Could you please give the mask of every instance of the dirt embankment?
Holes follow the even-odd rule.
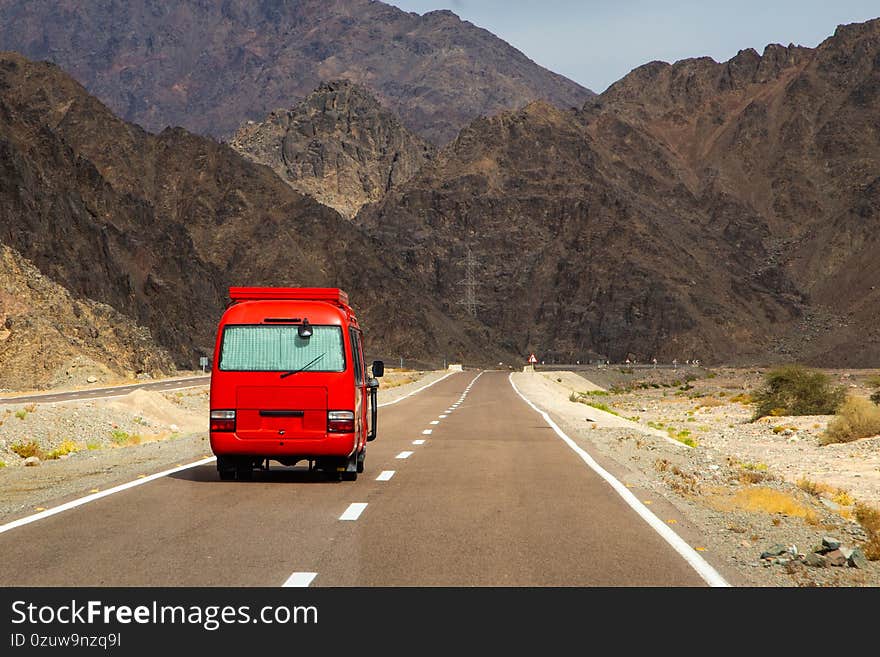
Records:
[[[513,380],[525,395],[551,415],[565,431],[634,491],[734,584],[761,586],[880,586],[880,562],[866,562],[863,568],[808,566],[805,560],[825,538],[837,538],[845,547],[866,550],[870,533],[857,522],[856,503],[880,508],[880,437],[821,447],[819,440],[831,416],[775,417],[769,421],[751,422],[753,411],[747,394],[762,382],[761,370],[720,369],[713,372],[684,368],[673,370],[598,371],[564,375],[554,372],[516,373]],[[873,372],[834,371],[829,374],[859,395],[869,392],[864,382]],[[763,559],[761,554],[782,548],[786,552]],[[583,379],[609,387],[599,393]]]

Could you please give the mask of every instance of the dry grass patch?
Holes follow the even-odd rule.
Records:
[[[412,370],[392,370],[386,369],[385,374],[381,382],[382,388],[392,388],[396,387],[417,381],[423,372]]]
[[[715,504],[718,509],[723,511],[742,510],[756,513],[775,514],[802,518],[810,524],[817,524],[819,519],[816,513],[789,494],[768,487],[750,487],[738,491],[732,495],[728,493],[723,493],[715,496]]]
[[[775,479],[775,478],[769,471],[769,467],[763,463],[745,463],[740,466],[738,474],[738,478],[741,484],[752,485]]]
[[[815,497],[820,497],[824,495],[829,495],[835,491],[833,487],[823,483],[813,481],[805,477],[801,477],[797,482],[797,487],[801,490]]]
[[[35,456],[42,459],[45,455],[39,444],[33,440],[26,442],[17,442],[10,445],[10,450],[15,453],[20,457],[26,459]]]
[[[880,407],[861,397],[849,396],[842,405],[837,414],[830,422],[825,432],[820,438],[820,444],[844,443],[880,434]]]
[[[852,506],[855,502],[854,498],[846,490],[823,483],[813,481],[805,477],[803,477],[797,481],[798,488],[814,497],[820,498],[823,497],[829,499],[837,505],[845,507]]]
[[[880,510],[860,503],[855,506],[855,515],[856,519],[864,529],[868,535],[868,540],[863,546],[863,550],[867,558],[873,561],[880,560]]]

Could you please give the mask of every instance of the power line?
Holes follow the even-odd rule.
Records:
[[[479,263],[472,252],[468,246],[464,260],[462,263],[465,269],[465,278],[458,282],[464,289],[464,294],[462,299],[457,302],[461,305],[464,305],[467,312],[473,317],[477,317],[477,309],[478,305],[476,292],[478,284],[476,277],[476,271]]]

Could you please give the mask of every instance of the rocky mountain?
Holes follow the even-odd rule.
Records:
[[[767,224],[767,264],[777,264],[804,297],[803,315],[774,346],[775,353],[808,360],[854,366],[880,360],[880,331],[875,320],[880,301],[880,261],[876,258],[880,223],[880,140],[876,118],[880,109],[880,20],[843,26],[815,49],[770,45],[761,54],[747,49],[722,65],[704,59],[644,66],[606,91],[595,112],[620,115],[676,153],[689,174],[688,186],[695,191],[721,190]]]
[[[291,109],[273,111],[262,123],[247,122],[229,142],[232,147],[253,161],[270,167],[293,188],[352,218],[364,204],[380,200],[391,188],[409,180],[435,153],[435,147],[403,127],[395,115],[384,109],[366,89],[343,80],[322,84],[304,100]]]
[[[794,318],[800,298],[778,267],[756,277],[768,255],[761,239],[768,230],[759,217],[720,195],[696,197],[681,184],[685,174],[673,151],[610,114],[592,120],[584,113],[535,103],[522,110],[475,122],[438,156],[437,161],[377,205],[365,207],[356,219],[382,241],[397,242],[407,262],[451,314],[461,298],[467,251],[476,259],[478,318],[492,328],[494,338],[511,351],[540,353],[544,359],[576,360],[602,356],[620,360],[626,357],[729,359],[766,341],[774,324]],[[722,216],[712,219],[704,209],[713,204]]]
[[[515,351],[537,350],[548,358],[627,357],[714,361],[797,359],[819,364],[856,365],[880,362],[878,224],[880,220],[880,146],[876,120],[880,106],[880,20],[843,27],[816,49],[769,46],[762,55],[746,50],[724,64],[705,59],[643,65],[580,110],[563,111],[543,103],[474,122],[414,178],[359,214],[357,221],[383,241],[396,241],[426,286],[454,312],[453,300],[462,298],[463,263],[468,249],[475,255],[479,319],[491,327],[493,338]]]
[[[251,163],[229,147],[175,128],[154,136],[119,119],[53,64],[31,62],[16,54],[0,54],[0,241],[34,263],[46,277],[70,290],[75,298],[105,303],[150,331],[155,341],[169,351],[178,365],[192,367],[212,351],[214,334],[229,285],[340,286],[347,290],[365,325],[368,349],[380,355],[414,357],[478,353],[485,333],[477,323],[452,322],[427,296],[406,284],[406,278],[392,275],[388,261],[395,253],[369,238],[338,213],[291,189],[268,168]]]
[[[326,80],[345,79],[366,86],[411,129],[436,144],[447,142],[472,118],[522,106],[539,98],[567,107],[582,104],[593,92],[539,66],[504,41],[445,10],[420,16],[374,0],[185,0],[172,3],[144,0],[121,2],[109,0],[0,0],[0,49],[19,51],[32,59],[51,61],[63,67],[121,117],[156,132],[173,125],[216,137],[229,137],[245,120],[260,120],[279,107],[289,107]]]
[[[0,365],[0,388],[15,391],[59,386],[83,385],[91,381],[132,378],[142,372],[154,376],[172,374],[175,364],[167,351],[155,343],[149,330],[136,324],[110,306],[87,299],[75,298],[65,288],[42,275],[36,267],[8,246],[0,245]]]

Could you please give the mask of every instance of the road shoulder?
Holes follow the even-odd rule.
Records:
[[[778,564],[759,557],[773,545],[796,546],[801,553],[808,552],[828,535],[838,536],[849,546],[857,545],[863,534],[855,521],[842,516],[792,484],[770,473],[755,473],[745,470],[739,460],[717,449],[700,443],[695,449],[673,445],[668,439],[627,426],[617,426],[587,421],[594,411],[568,399],[570,389],[537,373],[513,373],[514,381],[524,395],[553,418],[566,434],[642,499],[650,502],[653,512],[669,523],[734,585],[765,586],[880,586],[880,569],[877,562],[870,562],[867,568],[812,568],[780,558]],[[737,502],[756,492],[782,496],[797,503],[808,515],[745,509]]]

